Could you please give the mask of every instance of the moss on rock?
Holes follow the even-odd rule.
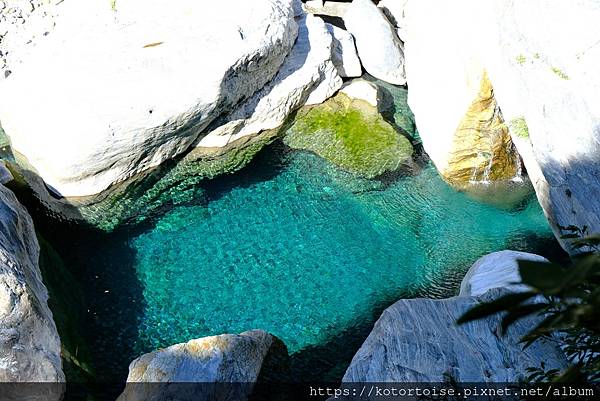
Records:
[[[376,108],[361,100],[353,100],[341,93],[321,105],[303,109],[297,114],[296,119],[286,134],[284,140],[287,145],[293,148],[312,151],[342,168],[366,178],[375,178],[387,172],[395,171],[411,159],[413,149],[409,140],[397,132],[390,124],[385,121]]]
[[[511,133],[515,134],[516,136],[520,138],[527,139],[529,138],[529,133],[527,124],[524,118],[522,117],[512,119],[509,124],[509,129]]]

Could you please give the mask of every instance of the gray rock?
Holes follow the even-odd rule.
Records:
[[[524,349],[519,339],[530,330],[534,323],[531,319],[525,319],[516,323],[503,338],[498,333],[500,318],[496,316],[458,326],[454,323],[462,314],[480,302],[491,300],[502,294],[504,290],[494,289],[479,297],[456,297],[442,300],[422,299],[408,299],[399,301],[384,311],[368,337],[354,357],[343,378],[343,382],[445,382],[448,375],[458,382],[516,382],[526,375],[527,367],[539,367],[542,360],[548,369],[555,368],[562,369],[568,365],[563,353],[555,343],[548,341],[539,341]]]
[[[61,344],[51,312],[47,305],[48,293],[43,284],[38,264],[39,248],[32,220],[11,191],[0,184],[0,382],[20,382],[49,383],[48,387],[25,386],[3,387],[2,399],[15,400],[59,400],[62,392],[61,382],[65,381],[60,358]],[[37,390],[49,392],[45,395],[37,394]]]
[[[61,4],[53,33],[44,38],[3,83],[0,93],[0,119],[14,150],[22,154],[47,184],[67,198],[97,194],[115,183],[152,168],[188,150],[210,123],[265,86],[278,71],[296,39],[297,31],[292,0],[199,2],[189,0],[174,3],[166,0],[118,0],[114,9],[108,1],[88,3],[67,0]],[[36,110],[36,117],[31,119],[31,110]]]
[[[360,77],[362,74],[362,66],[356,50],[354,39],[350,33],[343,29],[337,27],[331,24],[326,24],[328,30],[333,37],[332,59],[341,77]]]
[[[259,330],[254,330],[235,335],[227,334],[197,339],[143,355],[130,364],[126,388],[117,401],[148,401],[172,399],[183,401],[246,400],[252,392],[269,352],[280,352],[286,356],[282,343],[271,335]]]
[[[493,288],[501,288],[508,289],[513,292],[521,291],[525,291],[529,288],[527,286],[515,284],[521,282],[518,266],[518,261],[523,260],[541,262],[548,262],[547,259],[541,256],[529,253],[508,250],[504,250],[486,255],[477,260],[468,271],[461,283],[460,296],[478,296],[483,294]]]
[[[333,39],[322,20],[312,15],[302,15],[296,19],[298,24],[298,37],[290,53],[272,81],[236,108],[233,112],[217,121],[214,128],[203,137],[196,146],[203,148],[221,148],[241,138],[258,134],[263,131],[277,128],[283,124],[290,113],[307,103],[321,103],[335,93],[342,86],[342,81],[331,59],[333,44]]]
[[[5,184],[13,180],[14,178],[11,173],[6,166],[4,161],[0,159],[0,184]]]
[[[404,55],[402,43],[398,37],[396,31],[384,15],[383,11],[369,0],[354,0],[343,18],[348,31],[354,36],[359,56],[363,66],[369,74],[384,81],[397,85],[403,85],[407,82],[404,67]]]

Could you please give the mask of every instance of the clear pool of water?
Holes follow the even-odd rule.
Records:
[[[481,203],[447,186],[429,163],[386,182],[360,180],[339,170],[313,154],[287,151],[280,143],[266,149],[246,168],[237,174],[205,183],[202,196],[191,204],[178,206],[141,227],[123,229],[109,235],[71,238],[63,256],[79,272],[87,298],[89,340],[100,377],[123,380],[129,361],[145,352],[198,337],[263,328],[281,338],[293,355],[298,374],[322,378],[327,372],[338,378],[382,309],[404,296],[444,297],[455,294],[462,275],[477,258],[490,252],[507,248],[540,252],[554,245],[547,223],[533,195],[511,209]]]

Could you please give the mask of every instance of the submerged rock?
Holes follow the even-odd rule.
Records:
[[[395,130],[390,124],[386,122],[375,107],[361,99],[352,99],[342,92],[321,105],[301,110],[296,117],[295,121],[286,134],[284,141],[289,147],[312,151],[344,169],[367,178],[372,178],[380,176],[385,173],[398,170],[401,166],[410,162],[413,149],[409,140]]]
[[[343,18],[349,32],[354,36],[359,56],[363,66],[369,74],[384,81],[397,85],[403,85],[407,82],[404,67],[404,53],[402,44],[395,30],[385,16],[382,10],[373,4],[371,0],[354,0]]]
[[[39,248],[32,220],[11,191],[0,184],[0,382],[27,382],[48,384],[10,387],[3,383],[1,399],[14,400],[60,400],[63,388],[60,383],[65,381],[60,358],[61,344],[52,315],[47,303],[48,293],[42,281],[38,264]]]
[[[564,369],[568,364],[558,345],[549,340],[540,340],[526,348],[518,341],[537,323],[535,318],[522,319],[513,325],[505,336],[498,335],[501,317],[497,315],[459,326],[454,323],[465,312],[479,303],[494,299],[505,291],[497,288],[477,297],[456,297],[442,300],[424,299],[411,299],[401,300],[385,310],[368,337],[354,357],[343,378],[342,382],[445,382],[449,378],[458,382],[517,382],[528,375],[526,368],[537,367],[543,362],[546,369]]]
[[[15,151],[23,155],[31,166],[55,192],[67,198],[97,194],[111,185],[153,167],[186,151],[210,123],[261,88],[276,74],[296,39],[297,29],[291,0],[271,0],[256,2],[241,0],[208,3],[188,0],[174,3],[163,0],[130,0],[116,2],[113,8],[108,2],[85,3],[70,0],[63,3],[52,34],[39,42],[32,53],[3,83],[0,93],[0,119]],[[31,110],[36,110],[35,119],[31,115]]]
[[[285,360],[288,356],[284,345],[275,337],[262,331],[254,330],[235,335],[228,334],[202,338],[171,346],[142,356],[131,363],[126,388],[117,401],[146,401],[172,399],[182,401],[245,400],[250,397],[266,363],[269,358]]]
[[[547,259],[541,256],[529,253],[509,250],[505,250],[486,255],[477,260],[470,268],[462,281],[459,296],[477,296],[482,295],[489,290],[495,288],[504,288],[514,292],[528,290],[527,286],[520,284],[521,280],[519,270],[518,261],[548,262]]]

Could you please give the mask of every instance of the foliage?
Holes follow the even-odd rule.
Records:
[[[519,54],[516,58],[516,62],[520,65],[522,65],[526,62],[526,58],[523,54]]]
[[[510,131],[514,133],[518,137],[526,139],[529,138],[529,133],[527,124],[524,118],[522,117],[512,119],[509,124]]]
[[[519,269],[522,282],[530,287],[531,291],[508,294],[490,302],[481,304],[468,311],[458,320],[459,324],[483,318],[497,313],[505,312],[500,325],[502,334],[515,322],[529,316],[540,315],[539,323],[521,340],[527,347],[540,338],[553,336],[562,340],[564,349],[572,366],[563,373],[553,370],[545,371],[543,366],[529,368],[529,381],[600,381],[600,256],[598,252],[600,248],[600,236],[587,236],[587,228],[569,227],[560,227],[564,234],[563,238],[572,240],[571,245],[582,252],[574,258],[571,266],[565,267],[552,263],[528,261],[519,261]]]
[[[568,75],[560,69],[556,67],[551,67],[551,71],[557,75],[560,78],[564,80],[568,80],[570,79]]]

